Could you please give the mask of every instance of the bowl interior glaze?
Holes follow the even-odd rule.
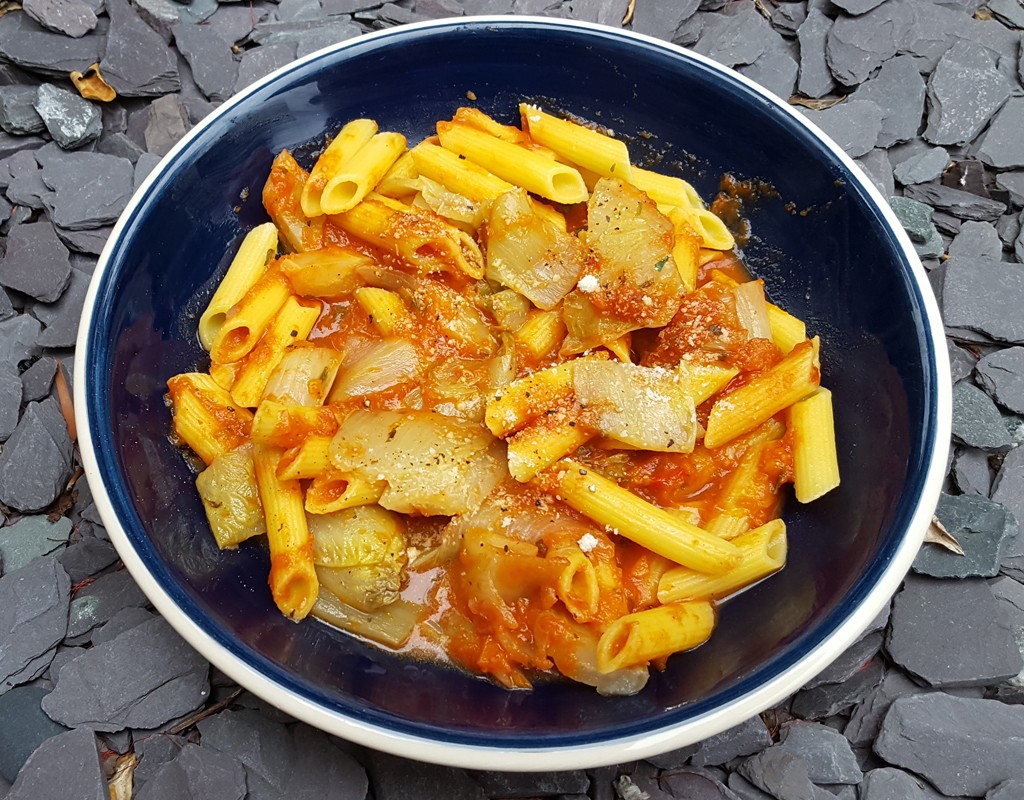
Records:
[[[566,749],[679,729],[717,709],[733,706],[812,656],[828,661],[827,640],[843,625],[849,642],[851,621],[882,582],[892,591],[904,569],[920,498],[937,492],[931,465],[944,456],[938,360],[920,270],[862,182],[816,133],[734,75],[665,45],[608,30],[555,21],[504,18],[399,29],[360,39],[291,67],[220,110],[163,163],[143,195],[129,207],[100,267],[82,335],[86,356],[80,365],[92,449],[117,526],[142,567],[180,609],[179,631],[198,630],[211,639],[221,668],[268,678],[300,702],[372,729],[445,744],[527,753],[513,768],[529,769],[529,751]],[[723,173],[767,182],[773,189],[743,207],[754,234],[744,252],[751,271],[765,280],[770,299],[802,318],[823,341],[822,382],[834,392],[842,487],[809,507],[786,501],[791,557],[783,572],[724,605],[712,641],[692,653],[675,656],[637,697],[604,699],[587,687],[547,681],[531,692],[509,692],[451,669],[396,657],[316,622],[292,624],[275,611],[267,585],[268,558],[259,545],[222,555],[214,545],[186,462],[168,439],[170,420],[163,398],[168,376],[207,364],[195,334],[197,318],[244,231],[266,219],[259,197],[272,160],[282,147],[296,150],[306,165],[324,134],[361,115],[417,141],[467,101],[470,91],[481,109],[511,123],[523,98],[600,123],[629,139],[634,160],[688,178],[706,198],[713,196]]]

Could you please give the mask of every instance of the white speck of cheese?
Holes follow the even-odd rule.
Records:
[[[579,539],[577,543],[579,547],[584,553],[588,553],[598,546],[599,540],[592,534],[588,532],[582,535]]]
[[[596,276],[588,274],[583,276],[578,282],[577,287],[581,292],[588,293],[596,291],[600,288],[600,282]]]

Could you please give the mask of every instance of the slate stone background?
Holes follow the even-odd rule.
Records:
[[[1024,799],[1024,551],[1018,523],[1024,513],[1024,434],[1024,4],[1016,0],[637,0],[629,28],[689,46],[753,78],[800,107],[859,161],[890,201],[923,258],[944,312],[953,367],[955,408],[948,483],[936,513],[966,552],[962,558],[927,543],[892,606],[838,661],[788,701],[726,733],[662,757],[600,769],[543,775],[481,773],[421,765],[331,739],[263,704],[203,661],[153,612],[116,557],[90,499],[60,400],[72,373],[76,327],[95,258],[133,189],[177,139],[231,93],[297,56],[377,28],[452,15],[483,13],[543,14],[621,25],[629,0],[279,0],[190,0],[23,0],[23,6],[0,2],[0,341],[0,497],[6,522],[0,530],[0,800],[267,799],[483,800],[490,798],[753,800],[920,800],[944,797]],[[118,98],[112,102],[84,100],[67,77],[97,62]]]

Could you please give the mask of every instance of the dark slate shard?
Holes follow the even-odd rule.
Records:
[[[1012,171],[1008,172],[1002,172],[997,175],[995,181],[996,187],[1008,193],[1011,204],[1018,208],[1024,206],[1024,171]]]
[[[902,672],[893,667],[885,671],[881,681],[875,690],[868,695],[863,702],[853,709],[850,719],[844,730],[844,734],[855,748],[862,748],[870,745],[876,737],[882,720],[894,700],[899,697],[931,691],[920,686]]]
[[[910,157],[896,166],[893,171],[895,179],[903,186],[920,183],[926,183],[937,180],[949,164],[949,156],[947,151],[940,147],[932,147]]]
[[[729,789],[741,800],[776,800],[772,796],[758,788],[743,777],[737,772],[732,772],[728,775],[727,784]]]
[[[902,40],[914,23],[912,6],[898,0],[888,0],[877,7],[859,16],[838,16],[828,33],[826,43],[826,60],[835,80],[850,88],[864,82],[876,69],[895,55]]]
[[[962,381],[953,388],[953,419],[952,430],[954,438],[968,446],[985,449],[997,449],[1009,447],[1013,442],[1002,416],[990,397],[983,391],[969,381]]]
[[[973,220],[994,221],[1006,211],[1006,205],[997,200],[980,196],[970,192],[939,184],[930,183],[914,185],[906,187],[905,196],[920,201],[947,212],[961,220]]]
[[[959,40],[941,58],[928,82],[928,118],[923,137],[931,143],[941,145],[964,144],[973,140],[1008,98],[1011,87],[1007,80],[996,68],[990,53],[983,46]]]
[[[703,770],[682,768],[668,772],[659,777],[658,784],[664,788],[672,798],[685,798],[689,800],[740,800],[739,796],[725,785],[718,776]],[[720,776],[724,779],[725,775]]]
[[[1020,233],[1024,221],[1021,215],[1010,213],[1000,217],[995,226],[1004,249],[1012,250],[1014,241]]]
[[[136,163],[135,167],[134,182],[135,191],[138,191],[145,179],[160,162],[160,157],[151,153],[144,153]]]
[[[109,84],[123,97],[140,97],[157,96],[178,90],[180,86],[176,56],[159,34],[146,24],[125,0],[106,0],[106,6],[110,21],[106,51],[100,64],[102,73]]]
[[[110,619],[124,608],[145,606],[148,602],[145,596],[126,570],[121,570],[101,576],[78,592],[71,603],[67,633],[69,638],[78,637]]]
[[[914,243],[915,250],[921,259],[933,259],[942,256],[945,251],[945,244],[942,236],[937,229],[934,229],[929,239],[923,243]],[[936,265],[925,262],[926,268],[931,269]]]
[[[15,366],[7,363],[0,363],[0,442],[7,440],[16,428],[19,420],[23,391],[22,381]],[[3,539],[0,537],[0,552],[3,548]],[[0,564],[9,563],[0,559]]]
[[[799,67],[790,45],[780,36],[773,32],[768,34],[764,51],[752,64],[740,66],[738,71],[784,100],[788,99],[795,91]]]
[[[91,643],[95,646],[112,640],[125,631],[149,621],[154,618],[154,614],[140,607],[127,607],[117,612],[111,619],[96,630],[91,637]]]
[[[142,786],[160,772],[163,766],[173,761],[188,742],[185,738],[175,735],[160,733],[145,735],[135,735],[134,740],[134,751],[139,760],[133,775],[136,792],[140,790]]]
[[[982,334],[996,341],[1024,345],[1024,268],[1018,265],[983,260],[949,259],[942,289],[943,297],[942,302],[945,324],[953,328],[962,328]]]
[[[465,771],[448,767],[418,763],[380,752],[367,752],[367,767],[375,800],[400,800],[414,796],[420,800],[486,800],[487,796],[483,789],[471,779]]]
[[[883,668],[880,659],[872,659],[845,680],[820,684],[800,691],[793,698],[790,705],[790,711],[795,716],[807,720],[821,719],[845,712],[864,701],[878,686],[883,676]]]
[[[279,0],[276,15],[279,21],[291,21],[320,19],[322,11],[319,0]]]
[[[886,761],[923,776],[943,794],[981,796],[1003,781],[1024,779],[1024,707],[1007,705],[994,700],[961,698],[942,693],[896,699],[886,715],[873,750]]]
[[[244,39],[261,22],[269,15],[266,9],[224,5],[220,5],[216,12],[203,23],[202,28],[214,33],[230,46]],[[183,49],[179,43],[179,50]]]
[[[662,770],[674,770],[682,767],[688,764],[690,759],[699,747],[701,743],[697,743],[664,753],[647,757],[645,760]]]
[[[0,362],[15,365],[34,358],[39,355],[40,349],[36,342],[41,329],[40,322],[30,315],[23,314],[0,320]]]
[[[474,771],[470,773],[471,777],[480,784],[489,797],[513,798],[518,797],[543,797],[567,794],[585,794],[589,786],[589,779],[583,770],[573,771],[551,772],[537,774],[533,773],[515,773],[495,771]]]
[[[16,688],[0,696],[0,778],[13,782],[21,768],[34,750],[46,740],[65,731],[64,727],[55,723],[47,717],[40,707],[41,700],[47,693],[46,689],[25,686]]]
[[[915,138],[919,130],[924,109],[926,90],[925,83],[913,59],[908,56],[898,56],[884,63],[878,73],[859,87],[851,99],[872,101],[882,109],[882,123],[877,139],[877,146],[884,148]]]
[[[962,224],[960,229],[948,249],[949,256],[968,258],[999,260],[1002,253],[1002,244],[995,226],[990,222],[967,221]]]
[[[978,383],[999,404],[1016,413],[1024,413],[1024,347],[1011,347],[994,351],[976,362],[976,372]]]
[[[1024,779],[1015,779],[1002,782],[985,795],[985,800],[1018,800],[1024,796]]]
[[[90,536],[87,536],[71,545],[59,555],[58,559],[68,574],[72,582],[76,583],[92,576],[114,563],[118,557],[117,553],[113,546],[107,541]]]
[[[4,159],[19,151],[36,149],[42,147],[45,143],[41,137],[35,136],[20,136],[11,135],[3,131],[0,135],[0,159]]]
[[[882,123],[882,109],[872,101],[852,99],[826,109],[815,111],[802,109],[805,116],[820,127],[850,156],[855,158],[864,155],[874,148]]]
[[[967,447],[957,449],[951,475],[956,486],[963,495],[988,497],[992,487],[993,474],[989,461],[989,454],[982,450]]]
[[[825,790],[819,789],[809,780],[807,765],[799,755],[785,751],[780,745],[774,745],[742,762],[737,769],[738,773],[759,789],[768,793],[773,797],[797,800],[817,800],[832,795]]]
[[[202,800],[206,798],[216,798],[220,800],[244,800],[247,794],[245,770],[238,760],[225,753],[191,744],[186,744],[174,760],[163,765],[144,785],[135,795],[136,800],[164,800],[168,798],[177,798],[181,800]]]
[[[0,695],[21,681],[17,677],[24,674],[27,666],[47,655],[44,669],[52,659],[56,646],[66,634],[70,583],[67,575],[55,560],[47,557],[35,559],[26,566],[0,577],[0,642],[4,643],[0,651]],[[31,675],[25,679],[30,680],[36,675]]]
[[[673,36],[680,26],[696,12],[700,4],[699,0],[678,0],[674,2],[644,3],[636,4],[632,23],[632,31],[671,41]],[[481,13],[479,12],[470,12],[467,4],[467,13]]]
[[[704,24],[705,14],[698,12],[682,23],[670,40],[674,43],[687,47],[694,45],[700,37]]]
[[[6,160],[11,173],[12,178],[6,191],[7,199],[15,205],[36,209],[44,209],[51,193],[42,181],[41,172],[30,151],[23,151]],[[15,161],[27,162],[16,167]]]
[[[839,732],[819,723],[809,722],[796,722],[782,727],[781,742],[776,748],[801,758],[806,765],[809,779],[817,784],[858,784],[862,778],[862,772],[848,740]]]
[[[36,304],[33,310],[35,314],[45,326],[37,341],[40,346],[47,348],[65,348],[74,346],[85,298],[90,282],[90,276],[76,269],[72,269],[69,286],[57,302],[50,304]]]
[[[48,399],[41,402],[28,404],[17,427],[0,454],[0,501],[22,512],[32,512],[42,510],[55,500],[65,488],[72,472],[72,445],[67,431],[67,427],[56,400]]]
[[[12,572],[26,566],[37,557],[49,555],[64,549],[71,531],[72,523],[67,517],[61,517],[51,523],[45,515],[24,516],[11,526],[0,529],[0,562],[5,573]]]
[[[37,96],[36,86],[13,85],[0,87],[0,127],[8,133],[18,135],[40,133],[45,129],[45,125],[34,106]]]
[[[935,229],[932,220],[934,212],[930,206],[923,202],[904,197],[892,196],[889,200],[889,204],[912,241],[924,243],[931,237]]]
[[[49,84],[42,84],[37,91],[36,111],[43,120],[47,130],[56,142],[65,149],[75,149],[99,137],[102,129],[101,114],[97,107],[76,94]]]
[[[94,34],[77,39],[48,31],[26,15],[17,13],[0,16],[0,54],[10,61],[33,72],[66,78],[71,71],[85,71],[100,58],[104,42],[102,37]]]
[[[43,708],[54,720],[70,726],[83,726],[99,731],[118,731],[128,727],[152,728],[192,711],[204,702],[209,692],[207,662],[174,632],[164,619],[156,618],[125,631],[112,640],[96,646],[65,666],[58,676],[54,690],[43,700]]]
[[[807,11],[807,17],[797,31],[797,38],[800,43],[800,74],[797,80],[797,89],[803,94],[809,97],[822,97],[836,88],[836,82],[825,60],[825,40],[834,22],[817,8],[812,8]],[[784,8],[791,4],[785,3]]]
[[[833,5],[852,15],[859,15],[871,10],[880,5],[883,0],[833,0]]]
[[[74,157],[46,163],[43,167],[43,181],[56,192],[52,216],[53,224],[66,231],[90,230],[114,223],[126,205],[134,190],[134,169],[132,163],[125,159],[98,153],[75,153]]]
[[[875,148],[855,161],[865,171],[873,184],[886,198],[895,195],[895,187],[892,168],[886,150]]]
[[[864,775],[864,779],[860,785],[860,800],[925,800],[925,796],[919,783],[913,776],[902,770],[890,767],[882,767],[871,770]]]
[[[127,159],[134,164],[140,155],[146,151],[123,132],[117,132],[111,134],[103,133],[96,144],[96,152]]]
[[[1024,28],[1024,8],[1018,0],[989,0],[987,6],[992,13],[1008,25],[1015,28]]]
[[[989,586],[997,601],[998,611],[1013,631],[1018,648],[1024,657],[1024,585],[1007,576],[1001,576],[989,582]],[[988,696],[1002,701],[1020,704],[1024,701],[1024,669],[1022,672],[995,687],[989,687],[986,691]]]
[[[73,798],[77,800],[109,800],[110,794],[100,760],[96,738],[92,731],[80,729],[65,732],[45,740],[26,761],[5,800],[40,800],[44,798]]]
[[[702,34],[693,49],[726,66],[733,67],[744,64],[751,64],[764,52],[766,37],[771,34],[770,24],[760,14],[753,4],[739,4],[720,14],[710,15],[706,17]]]
[[[1024,665],[1011,631],[998,616],[996,601],[984,580],[971,578],[953,582],[913,575],[907,577],[903,589],[896,595],[886,647],[892,660],[931,685],[940,687],[985,686],[1016,675]]]
[[[19,225],[8,235],[7,251],[0,264],[0,285],[22,292],[43,302],[53,302],[60,298],[70,282],[71,270],[68,251],[58,239],[51,224],[46,221]]]
[[[860,638],[814,678],[805,684],[804,689],[810,689],[824,684],[839,683],[847,680],[867,665],[870,660],[877,654],[882,644],[882,635],[880,631],[876,630]]]
[[[144,132],[144,137],[147,151],[158,156],[166,155],[189,128],[186,112],[179,97],[174,94],[167,94],[151,102],[148,109],[149,119]]]
[[[367,796],[368,778],[365,769],[352,755],[336,747],[328,736],[307,725],[299,724],[292,731],[292,739],[295,755],[294,768],[284,783],[284,796],[296,800],[321,800],[336,793],[355,800],[362,800]]]
[[[1008,509],[1016,520],[1024,519],[1024,448],[1016,447],[1007,454],[993,482],[991,496],[992,500]],[[1003,568],[1007,567],[1006,558],[1011,551],[1017,551],[1024,542],[1024,537],[1019,534],[1017,538],[1006,541],[1003,556]]]
[[[1018,235],[1013,244],[1013,251],[1018,263],[1024,263],[1024,225],[1023,223],[1021,231]]]
[[[179,98],[187,113],[187,119],[190,124],[196,124],[203,119],[214,110],[215,104],[206,97],[195,83],[188,62],[179,53],[179,73],[181,81],[181,90],[179,94]]]
[[[22,7],[26,14],[46,29],[77,38],[81,37],[96,27],[98,19],[94,10],[79,0],[24,0]]]
[[[75,252],[96,255],[101,253],[114,226],[105,226],[89,230],[68,230],[59,227],[55,227],[56,234],[67,247]]]
[[[240,91],[248,86],[279,68],[289,63],[295,58],[296,50],[296,45],[282,44],[267,44],[244,52],[239,67],[234,91]]]
[[[195,82],[205,95],[212,100],[226,100],[233,91],[236,82],[238,65],[234,60],[229,43],[216,32],[205,26],[180,23],[173,28],[174,41],[178,49],[188,62]]]
[[[1024,127],[1024,98],[1016,97],[1009,99],[1006,103],[994,116],[988,128],[978,141],[976,151],[977,158],[995,168],[1003,169],[1024,167],[1024,136],[1020,135]]]
[[[336,23],[332,21],[326,21],[299,40],[296,47],[296,57],[300,58],[341,41],[357,37],[363,34],[363,30],[353,23]]]
[[[172,38],[172,29],[179,24],[195,25],[212,15],[218,8],[216,0],[200,0],[188,3],[181,3],[170,0],[137,0],[133,4],[140,17],[170,45]]]
[[[697,767],[717,766],[725,764],[735,758],[752,755],[772,744],[771,735],[760,716],[755,716],[721,733],[707,738],[701,742],[690,762]]]
[[[0,322],[6,321],[16,317],[17,313],[14,309],[10,299],[6,291],[0,286]]]

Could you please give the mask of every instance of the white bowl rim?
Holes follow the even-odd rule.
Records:
[[[488,15],[456,17],[404,25],[369,33],[324,48],[277,69],[227,100],[188,132],[142,182],[113,229],[100,256],[84,304],[76,347],[74,392],[79,444],[85,474],[101,519],[126,568],[162,616],[196,650],[244,688],[301,721],[342,738],[398,756],[455,767],[521,772],[580,769],[628,762],[677,749],[722,732],[766,710],[798,690],[839,656],[875,619],[899,587],[923,541],[941,490],[947,461],[940,444],[950,438],[952,408],[951,392],[940,391],[936,401],[936,443],[916,506],[904,536],[882,574],[855,609],[835,630],[802,658],[760,686],[700,716],[653,731],[582,745],[511,749],[433,740],[376,726],[323,707],[279,685],[230,652],[179,608],[135,551],[117,517],[103,481],[89,426],[85,364],[89,362],[89,332],[101,281],[128,219],[169,162],[215,121],[264,86],[310,62],[354,45],[416,31],[473,25],[531,24],[613,35],[683,55],[751,89],[813,134],[857,179],[887,223],[907,259],[923,304],[935,358],[935,385],[950,386],[950,369],[940,312],[925,271],[908,236],[886,200],[863,170],[815,124],[762,86],[696,52],[647,35],[588,22],[522,15]]]

